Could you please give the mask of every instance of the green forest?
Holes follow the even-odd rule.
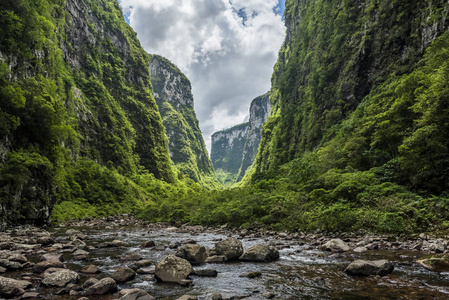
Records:
[[[214,177],[199,183],[172,162],[160,110],[182,119],[176,111],[166,103],[159,108],[154,98],[149,65],[152,57],[143,50],[134,31],[125,23],[118,0],[90,0],[78,1],[90,9],[79,11],[73,0],[7,0],[0,4],[0,183],[0,224],[34,223],[40,225],[78,219],[131,213],[150,222],[178,222],[211,226],[227,224],[234,227],[267,228],[276,230],[342,232],[359,230],[386,233],[407,233],[449,230],[449,24],[447,19],[448,3],[442,0],[310,0],[287,0],[285,14],[287,35],[273,72],[270,99],[272,106],[271,114],[264,128],[256,160],[238,187],[221,189]],[[193,110],[187,110],[191,120],[195,119]],[[184,149],[191,159],[192,151]]]

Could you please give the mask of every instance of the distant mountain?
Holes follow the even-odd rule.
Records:
[[[256,156],[260,141],[262,127],[268,118],[271,106],[268,93],[252,100],[250,108],[249,122],[237,125],[229,129],[217,132],[212,135],[211,158],[219,179],[228,186],[241,180],[247,170],[252,164]]]

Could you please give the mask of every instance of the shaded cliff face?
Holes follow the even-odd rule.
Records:
[[[93,199],[85,199],[83,189],[93,178],[80,178],[83,170],[80,163],[105,166],[119,174],[130,176],[144,170],[154,174],[156,178],[172,182],[176,179],[168,153],[168,145],[161,118],[151,91],[149,57],[141,47],[136,35],[124,21],[118,2],[114,0],[83,0],[45,1],[3,1],[0,7],[2,35],[0,39],[0,141],[0,208],[3,221],[46,223],[55,201],[79,199],[91,203],[103,198],[108,199],[107,193],[101,194],[102,185]]]
[[[221,186],[215,176],[215,172],[211,161],[208,155],[196,115],[194,109],[194,102],[192,94],[190,81],[186,77],[178,68],[166,59],[155,54],[150,61],[151,79],[154,95],[161,114],[169,142],[170,156],[178,169],[195,181],[208,188],[217,188]]]
[[[224,172],[223,176],[228,181],[234,183],[240,181],[249,167],[251,166],[256,156],[260,141],[262,127],[268,118],[270,112],[271,106],[268,93],[255,99],[251,102],[249,122],[238,125],[226,130],[217,132],[212,135],[212,141],[211,158],[215,168],[219,173]]]
[[[317,166],[319,170],[350,167],[362,170],[377,168],[388,179],[418,189],[423,188],[423,177],[433,181],[432,176],[422,174],[424,169],[442,179],[444,171],[436,171],[429,158],[427,163],[412,170],[406,179],[399,170],[412,169],[407,164],[415,164],[406,158],[430,156],[422,148],[422,141],[418,143],[419,135],[434,140],[430,132],[438,132],[441,128],[435,126],[425,130],[417,126],[429,107],[421,103],[424,91],[432,88],[426,83],[423,72],[438,73],[437,69],[426,69],[423,65],[432,66],[444,42],[437,42],[428,56],[422,59],[427,48],[449,28],[449,3],[444,0],[418,1],[321,1],[287,0],[285,13],[287,35],[272,77],[271,101],[273,105],[272,113],[266,125],[252,178],[269,178],[278,171],[280,166],[303,157],[304,153],[317,152],[323,165]],[[446,147],[445,143],[435,141],[442,149]],[[406,94],[405,85],[409,87],[411,94]],[[434,158],[447,165],[440,156]],[[416,81],[406,78],[410,74]]]

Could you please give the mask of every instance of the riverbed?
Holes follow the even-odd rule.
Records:
[[[207,277],[189,276],[193,281],[193,285],[187,286],[157,282],[152,274],[138,274],[134,280],[118,285],[118,289],[141,288],[157,299],[177,299],[184,295],[192,295],[202,299],[212,299],[212,295],[218,293],[225,299],[305,299],[449,299],[449,272],[439,273],[427,270],[415,261],[429,254],[420,251],[408,249],[385,249],[369,250],[363,253],[351,251],[336,253],[320,250],[315,240],[288,237],[251,234],[243,235],[227,230],[200,230],[187,227],[181,228],[169,228],[150,226],[108,226],[106,227],[63,227],[49,230],[57,243],[65,244],[70,241],[66,233],[69,228],[81,231],[89,253],[86,259],[80,260],[73,257],[73,248],[55,250],[48,246],[45,250],[63,254],[66,267],[79,273],[81,277],[80,285],[89,278],[94,277],[98,279],[111,276],[116,268],[127,266],[134,268],[135,261],[123,261],[122,257],[137,254],[143,259],[151,261],[153,266],[168,255],[176,253],[176,247],[188,242],[200,244],[210,249],[217,242],[232,236],[239,238],[245,249],[258,244],[274,245],[280,251],[280,259],[274,262],[266,263],[237,262],[205,264],[193,268],[198,269],[215,269],[219,274],[215,277]],[[343,272],[347,265],[357,259],[373,260],[385,259],[395,262],[394,272],[386,276],[352,277]],[[34,285],[32,290],[38,292],[44,299],[79,299],[81,295],[54,295],[58,290],[40,287],[38,275],[33,275],[31,280]],[[127,247],[98,248],[98,244],[118,240],[128,243]],[[83,274],[78,271],[88,265],[97,265],[102,273],[94,275]],[[17,278],[23,277],[24,272],[7,272],[1,276]],[[89,297],[89,299],[118,299],[117,294]],[[260,272],[262,276],[252,279],[239,276],[251,272]],[[45,251],[41,250],[39,254],[29,254],[30,261],[39,261],[39,256]],[[141,248],[142,243],[154,240],[155,247]]]

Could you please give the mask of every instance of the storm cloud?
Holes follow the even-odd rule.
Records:
[[[147,53],[162,55],[177,65],[191,81],[195,103],[195,109],[206,144],[210,152],[210,136],[215,132],[243,122],[248,113],[250,103],[253,99],[269,91],[271,77],[278,53],[285,36],[285,29],[279,9],[278,0],[120,0],[123,10]]]

